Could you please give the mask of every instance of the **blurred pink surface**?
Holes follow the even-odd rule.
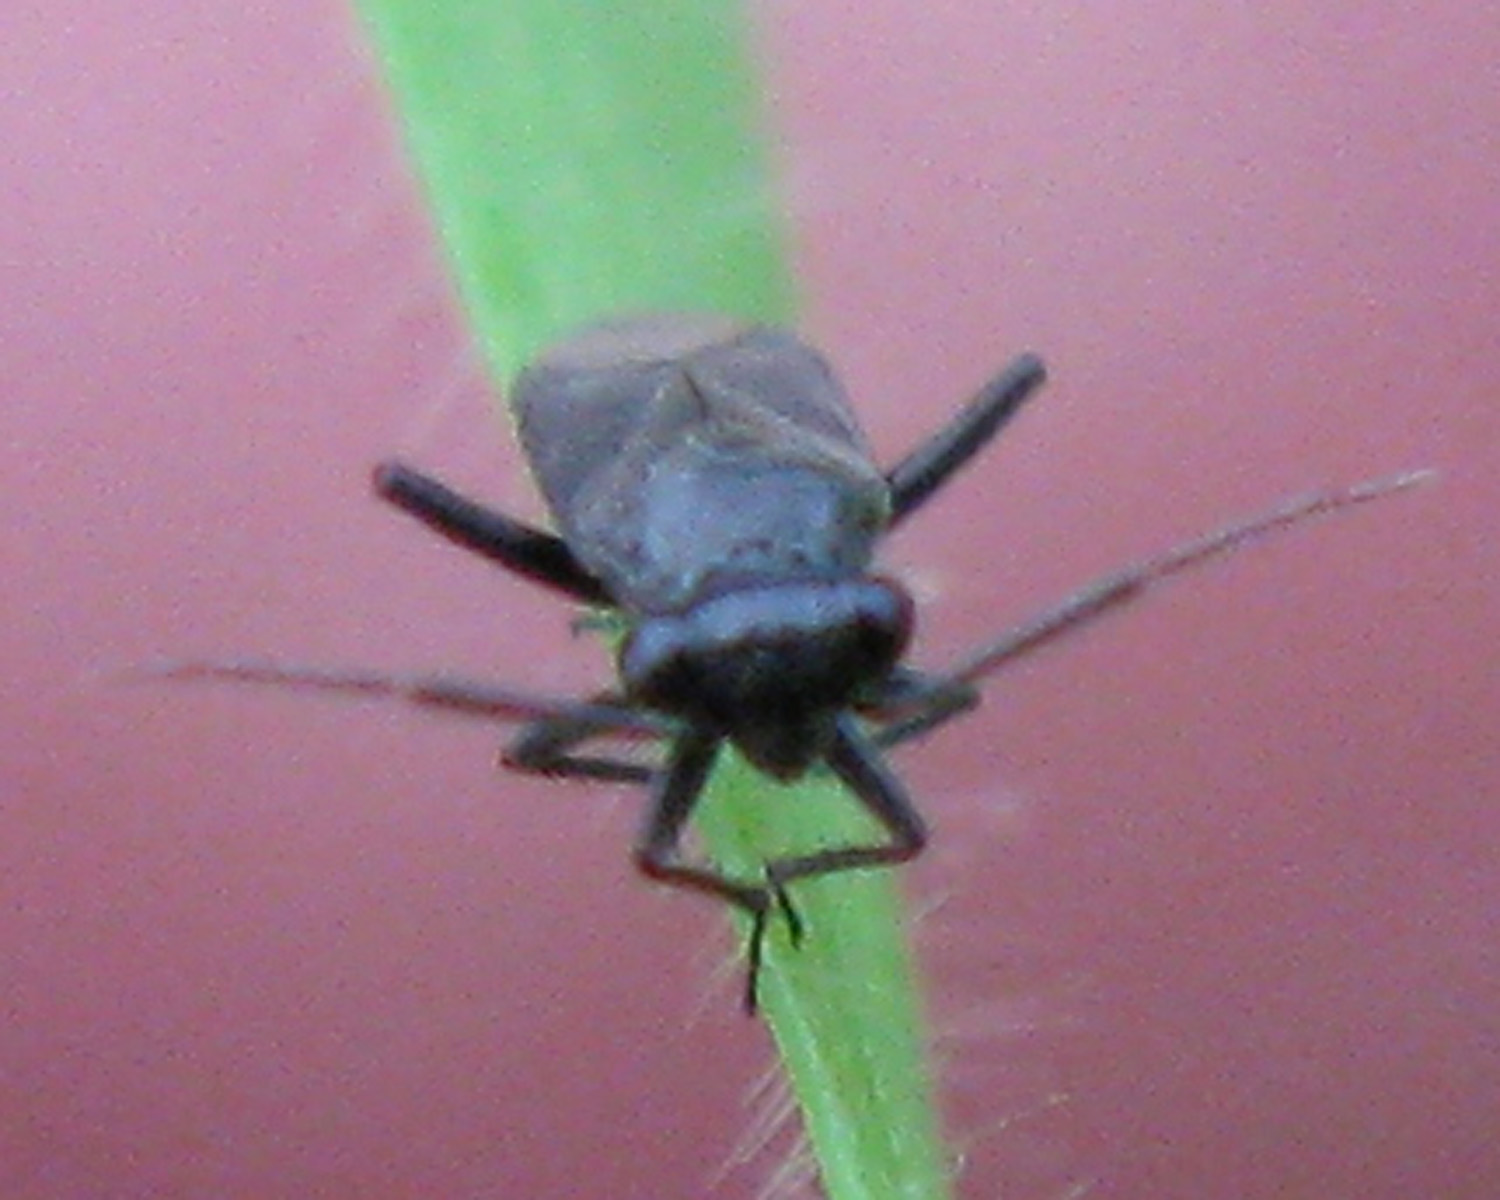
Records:
[[[891,456],[933,427],[991,367],[1026,344],[1047,353],[1055,383],[994,453],[893,546],[890,561],[930,592],[920,656],[933,662],[1101,570],[1308,486],[1432,464],[1443,484],[1216,566],[997,682],[982,713],[904,759],[939,846],[910,876],[928,960],[966,1196],[1233,1197],[1493,1197],[1500,1189],[1500,1011],[1496,626],[1500,252],[1496,25],[1484,6],[1184,8],[819,2],[763,10],[780,149],[816,335],[843,366],[877,444]],[[367,497],[368,466],[397,451],[517,511],[538,511],[481,381],[353,22],[334,4],[228,6],[21,0],[5,20],[0,132],[10,189],[0,208],[5,516],[0,839],[0,1196],[38,1197],[754,1196],[774,1160],[719,1171],[750,1120],[742,1100],[765,1060],[764,1032],[736,1015],[715,914],[639,884],[624,861],[637,798],[496,776],[493,731],[398,711],[236,691],[117,687],[100,672],[166,654],[260,652],[302,661],[458,668],[556,691],[587,687],[603,670],[549,598],[439,544]]]

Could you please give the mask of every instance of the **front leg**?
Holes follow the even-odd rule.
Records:
[[[767,864],[766,873],[773,893],[785,904],[783,890],[789,882],[853,870],[896,865],[917,856],[927,844],[928,834],[924,823],[899,780],[884,763],[874,743],[849,716],[839,718],[827,761],[830,768],[888,833],[888,841],[869,845],[833,846],[804,855],[775,859]]]
[[[962,680],[928,675],[911,668],[897,667],[872,700],[859,706],[858,713],[871,725],[870,740],[876,748],[884,750],[921,736],[978,706],[982,697],[976,687]]]
[[[549,715],[526,726],[501,754],[501,763],[510,769],[554,777],[640,784],[650,783],[659,773],[658,767],[630,759],[607,755],[580,755],[572,752],[574,747],[598,737],[640,736],[640,731],[623,728],[609,717],[616,707],[625,708],[624,702],[609,692],[577,705],[576,710]],[[665,736],[671,728],[663,723],[646,736]]]
[[[758,988],[767,923],[773,900],[779,903],[788,918],[794,939],[800,937],[800,928],[779,885],[750,885],[734,879],[709,864],[685,861],[681,845],[687,822],[697,805],[722,743],[712,734],[689,730],[673,746],[666,769],[657,777],[651,802],[633,852],[635,863],[643,874],[667,885],[698,892],[732,904],[748,914],[751,920],[744,1008],[752,1016],[758,1008]]]

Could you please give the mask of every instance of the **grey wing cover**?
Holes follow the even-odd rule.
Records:
[[[650,612],[676,610],[714,589],[796,577],[839,575],[863,569],[888,515],[887,486],[872,461],[844,393],[821,356],[788,332],[714,317],[653,316],[598,326],[552,351],[521,376],[513,397],[523,443],[560,531],[580,559],[627,609]]]

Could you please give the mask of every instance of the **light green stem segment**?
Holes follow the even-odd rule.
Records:
[[[794,884],[794,899],[805,926],[803,944],[792,947],[780,922],[772,926],[759,993],[798,1099],[827,1194],[835,1200],[935,1200],[951,1195],[948,1163],[938,1133],[922,1033],[922,1013],[893,873],[875,871],[845,874]],[[751,877],[770,852],[805,852],[817,846],[875,842],[883,834],[831,776],[810,777],[792,786],[778,786],[736,758],[731,756],[715,773],[698,823],[716,860]]]
[[[789,318],[791,292],[756,112],[754,66],[743,12],[726,0],[358,0],[386,70],[395,107],[475,330],[497,375],[504,380],[558,333],[603,315],[641,308],[725,311],[779,322]],[[792,950],[778,922],[770,940],[761,1000],[798,1100],[825,1192],[835,1200],[937,1200],[950,1194],[923,1048],[918,1005],[895,889],[888,873],[872,872],[798,884],[794,895],[808,928],[804,945]],[[776,852],[876,836],[839,787],[821,778],[782,789],[727,757],[705,797],[699,826],[713,860],[751,879]]]
[[[769,319],[786,319],[791,295],[754,107],[754,76],[738,4],[715,0],[360,0],[379,46],[400,116],[473,323],[502,379],[559,333],[605,313],[642,308],[720,310]]]

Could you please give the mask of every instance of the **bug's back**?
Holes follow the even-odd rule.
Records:
[[[787,331],[714,316],[655,315],[596,325],[539,357],[519,378],[511,396],[523,445],[560,532],[578,559],[603,582],[622,607],[642,614],[675,611],[727,588],[811,578],[838,578],[863,570],[889,514],[888,492],[840,386],[822,357]]]

